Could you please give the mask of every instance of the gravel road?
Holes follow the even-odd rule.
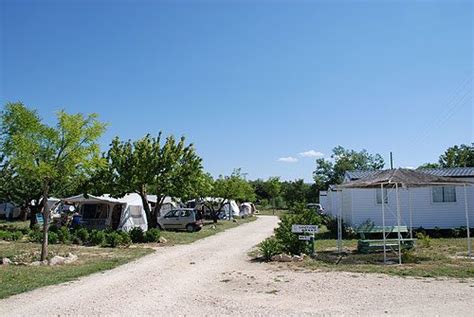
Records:
[[[344,314],[383,315],[451,315],[474,316],[474,281],[443,280],[388,277],[384,275],[327,272],[291,271],[277,265],[250,262],[246,252],[270,234],[277,223],[277,217],[262,216],[258,220],[218,234],[189,245],[161,248],[155,253],[107,272],[94,274],[73,282],[43,288],[8,298],[0,301],[0,316],[21,315],[228,315],[315,315],[325,314],[338,315]]]

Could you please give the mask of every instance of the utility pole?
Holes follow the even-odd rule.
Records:
[[[390,167],[393,171],[393,156],[391,151],[390,154]]]

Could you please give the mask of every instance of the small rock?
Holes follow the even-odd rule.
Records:
[[[163,237],[160,237],[159,239],[159,243],[166,243],[167,241],[168,240]]]
[[[30,266],[35,266],[46,265],[49,263],[46,260],[44,261],[35,261],[31,263],[30,262]]]
[[[292,257],[290,255],[284,254],[278,254],[280,255],[276,255],[271,258],[272,261],[281,262],[290,262],[292,261]]]
[[[292,261],[294,262],[298,262],[303,261],[303,257],[301,256],[295,255],[292,257]]]
[[[277,254],[279,255],[275,255],[271,257],[271,261],[278,262],[280,262],[281,256],[281,254]]]
[[[8,258],[4,257],[6,258],[2,258],[1,263],[3,265],[8,265],[12,264],[12,261]]]
[[[216,229],[216,227],[217,226],[213,225],[212,224],[211,229]]]
[[[64,262],[65,264],[69,264],[75,262],[78,258],[78,256],[71,253],[69,253]]]
[[[61,265],[65,263],[66,259],[66,258],[59,256],[55,256],[49,261],[49,265],[53,266],[57,265]]]
[[[291,256],[286,254],[282,254],[281,256],[281,260],[279,261],[284,262],[290,262],[292,261],[292,257]]]

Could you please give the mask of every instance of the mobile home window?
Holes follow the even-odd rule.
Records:
[[[376,191],[376,200],[377,204],[382,204],[382,194],[381,188],[377,188]],[[387,188],[384,188],[383,191],[384,199],[384,203],[387,204],[388,204],[388,193]]]
[[[432,190],[433,202],[437,203],[438,202],[456,202],[456,194],[455,187],[453,186],[436,186],[438,187],[433,187]]]

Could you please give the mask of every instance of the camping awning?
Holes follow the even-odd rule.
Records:
[[[400,186],[405,188],[410,187],[420,187],[442,185],[450,185],[454,186],[471,185],[472,182],[444,177],[431,175],[417,170],[398,168],[400,169],[387,170],[383,170],[361,179],[338,185],[336,189],[353,188],[378,188],[382,185],[393,185],[397,184]]]

